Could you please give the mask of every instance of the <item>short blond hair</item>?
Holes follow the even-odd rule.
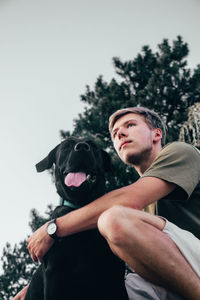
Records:
[[[166,126],[165,124],[157,113],[154,111],[144,107],[127,107],[129,108],[125,108],[118,110],[111,115],[109,119],[109,128],[110,134],[112,134],[112,130],[117,120],[123,116],[130,113],[134,113],[143,116],[146,123],[149,127],[151,129],[153,129],[160,128],[162,132],[162,138],[161,143],[163,147],[165,145],[166,133]]]

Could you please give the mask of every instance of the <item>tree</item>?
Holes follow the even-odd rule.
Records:
[[[189,51],[187,43],[183,42],[182,38],[179,36],[170,44],[166,38],[158,46],[158,50],[154,53],[149,46],[144,46],[139,54],[132,60],[123,62],[119,57],[113,58],[113,63],[118,79],[113,78],[109,83],[104,80],[102,75],[98,77],[93,88],[86,86],[85,94],[81,95],[81,101],[85,103],[84,111],[74,121],[74,128],[73,132],[61,130],[60,134],[62,138],[72,135],[94,137],[100,146],[108,151],[111,155],[114,167],[113,173],[107,176],[107,191],[132,183],[139,177],[131,168],[124,165],[117,156],[112,146],[108,130],[108,119],[111,114],[118,109],[131,106],[145,106],[158,112],[166,123],[167,129],[167,142],[178,140],[180,129],[187,119],[189,107],[200,101],[200,65],[197,65],[196,69],[192,70],[187,66],[187,58]],[[4,250],[3,265],[4,274],[0,276],[0,284],[4,284],[7,295],[11,296],[14,292],[11,288],[10,283],[16,284],[26,279],[31,274],[22,266],[26,264],[29,265],[28,257],[24,255],[24,259],[17,261],[21,254],[27,252],[22,243],[16,250],[12,250],[9,246]],[[34,229],[40,224],[40,219],[37,213],[33,216],[31,224],[36,224],[31,228]],[[2,294],[2,299],[7,299],[4,292],[0,291],[0,297]],[[15,275],[14,272],[14,268],[22,270]],[[5,284],[9,285],[7,289]]]
[[[196,147],[200,148],[200,103],[195,103],[194,105],[189,108],[188,115],[188,120],[185,122],[183,124],[181,128],[179,136],[179,140],[185,142],[189,143]]]
[[[38,263],[33,263],[27,249],[27,243],[25,239],[18,244],[20,245],[15,245],[13,249],[8,242],[3,250],[3,255],[1,259],[2,263],[3,273],[0,277],[0,299],[5,300],[12,299],[13,296],[17,294],[17,292],[23,288],[30,280],[34,271],[35,271],[38,266]],[[50,219],[50,216],[52,212],[52,208],[50,205],[46,213],[46,217],[42,217],[34,208],[31,212],[31,220],[29,224],[33,232],[34,231]]]
[[[179,36],[170,45],[168,40],[164,39],[162,43],[158,45],[158,50],[154,53],[149,46],[144,46],[141,51],[134,60],[122,62],[118,57],[113,58],[113,62],[116,72],[119,77],[118,81],[113,78],[109,83],[103,80],[102,76],[98,77],[93,89],[88,86],[86,88],[85,94],[81,96],[81,101],[86,104],[84,111],[74,122],[74,126],[73,135],[91,135],[98,137],[103,147],[109,151],[112,157],[116,172],[108,181],[108,190],[128,184],[134,181],[138,177],[130,167],[125,167],[118,159],[113,149],[108,130],[108,120],[110,115],[118,109],[131,106],[144,106],[153,109],[159,113],[165,122],[167,127],[167,143],[178,139],[181,126],[186,121],[189,107],[200,100],[200,64],[193,72],[187,65],[187,58],[189,51],[187,43],[183,42],[182,38]],[[65,132],[62,132],[62,136],[65,136]],[[67,132],[68,136],[71,133]]]

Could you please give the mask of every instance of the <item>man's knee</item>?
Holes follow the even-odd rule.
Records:
[[[111,242],[115,244],[120,242],[121,238],[121,233],[122,225],[121,227],[122,219],[122,213],[123,207],[121,206],[114,206],[103,213],[102,213],[98,220],[98,228],[101,234],[107,239]]]
[[[129,225],[129,221],[130,221],[126,212],[128,210],[126,209],[131,210],[132,216],[131,221],[133,226],[133,222],[136,227],[138,222],[137,213],[134,214],[135,210],[135,209],[130,208],[126,208],[122,206],[116,205],[106,211],[99,217],[98,222],[98,228],[102,235],[111,243],[117,245],[123,244],[128,232]]]

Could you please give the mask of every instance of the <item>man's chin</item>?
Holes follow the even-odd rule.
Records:
[[[122,158],[124,159],[122,159],[124,163],[132,166],[136,166],[140,164],[141,160],[141,155],[137,154],[139,155],[135,154],[133,155],[132,153],[131,155],[127,155]]]
[[[133,149],[133,148],[131,149],[127,147],[123,149],[122,150],[120,154],[119,152],[119,155],[121,159],[124,163],[132,166],[137,165],[139,165],[137,164],[141,161],[142,155],[142,151],[140,150],[135,149],[137,148]]]

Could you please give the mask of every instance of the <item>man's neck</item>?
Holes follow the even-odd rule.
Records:
[[[162,146],[161,145],[157,145],[157,147],[154,147],[154,148],[148,156],[149,157],[143,158],[142,162],[138,165],[133,165],[133,166],[141,177],[148,168],[149,168],[156,158],[162,149]]]

